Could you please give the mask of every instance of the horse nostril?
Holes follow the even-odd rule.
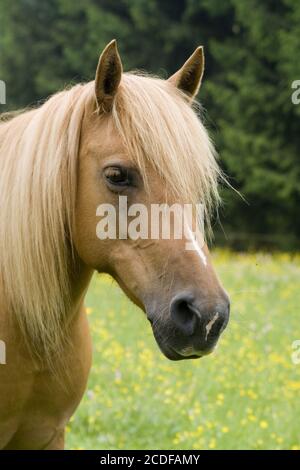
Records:
[[[184,335],[189,336],[193,335],[197,327],[200,318],[200,314],[198,310],[193,306],[191,297],[183,296],[179,296],[172,301],[170,309],[171,317],[177,327]]]

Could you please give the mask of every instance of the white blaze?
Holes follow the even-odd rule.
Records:
[[[206,265],[207,267],[207,259],[205,255],[196,238],[190,227],[188,225],[187,229],[188,229],[189,238],[190,242],[187,242],[186,245],[186,249],[188,250],[192,250],[196,251],[205,267]]]

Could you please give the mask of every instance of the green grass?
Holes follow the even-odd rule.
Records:
[[[219,251],[214,253],[214,264],[231,297],[232,305],[231,320],[214,354],[197,361],[170,362],[162,356],[155,343],[150,327],[143,314],[128,301],[118,287],[105,276],[94,278],[86,300],[94,342],[94,360],[87,391],[81,404],[67,429],[67,448],[90,449],[300,449],[300,365],[294,365],[291,359],[293,341],[300,338],[299,308],[300,304],[300,258],[286,255],[236,254]]]

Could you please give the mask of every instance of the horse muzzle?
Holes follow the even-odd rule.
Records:
[[[213,351],[220,336],[228,324],[230,307],[229,299],[225,293],[214,302],[203,302],[190,292],[183,292],[175,296],[171,301],[167,316],[161,312],[147,311],[147,316],[152,326],[154,336],[161,350],[166,357],[171,360],[193,359],[199,358],[212,352]]]

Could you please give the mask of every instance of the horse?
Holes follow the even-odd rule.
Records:
[[[180,69],[167,79],[140,72],[124,72],[116,41],[112,40],[105,48],[100,56],[94,81],[75,85],[55,94],[39,106],[3,116],[0,121],[0,340],[5,346],[6,360],[0,364],[0,449],[63,449],[65,427],[78,406],[85,391],[92,360],[92,346],[84,303],[84,298],[94,272],[106,273],[116,280],[127,296],[145,312],[160,350],[170,360],[194,359],[206,355],[213,350],[229,319],[229,298],[214,270],[206,241],[203,245],[194,240],[195,250],[185,250],[187,238],[153,239],[123,237],[100,239],[96,236],[97,208],[102,203],[118,207],[120,194],[127,197],[130,204],[138,203],[150,207],[152,203],[200,201],[208,220],[220,199],[218,189],[221,174],[213,144],[195,106],[204,70],[203,47],[198,47]]]

